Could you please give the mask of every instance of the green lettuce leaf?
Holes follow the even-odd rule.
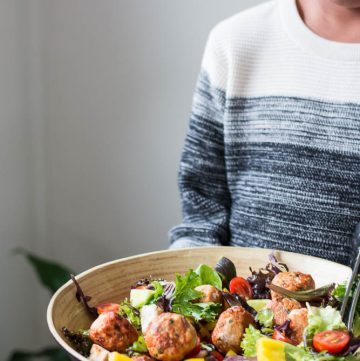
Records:
[[[164,292],[163,286],[161,285],[159,281],[154,281],[150,284],[154,287],[155,291],[155,292],[150,303],[155,303],[158,298],[161,297]]]
[[[139,353],[144,353],[148,352],[148,349],[144,339],[144,336],[142,335],[140,335],[137,341],[135,341],[131,347],[130,346],[129,351],[131,351]]]
[[[270,309],[264,308],[258,312],[255,318],[263,327],[267,328],[271,328],[273,326],[273,322],[274,312]]]
[[[255,329],[251,324],[246,330],[240,345],[243,351],[245,357],[256,357],[256,344],[257,340],[265,336],[257,329]]]
[[[176,275],[175,284],[175,292],[174,294],[175,298],[174,303],[184,303],[200,298],[202,295],[202,293],[193,289],[201,284],[199,275],[194,272],[193,270],[189,270],[182,278],[179,274]]]
[[[343,361],[348,360],[343,357],[331,355],[324,352],[323,353],[315,354],[312,353],[303,348],[298,347],[287,344],[286,343],[285,350],[286,361]]]
[[[307,305],[308,309],[308,325],[305,330],[305,333],[308,341],[311,342],[315,334],[327,330],[346,330],[346,326],[341,318],[340,312],[334,308],[328,306],[324,308],[320,307],[312,307],[309,305]]]
[[[333,298],[334,297],[341,302],[342,302],[345,296],[347,285],[346,281],[345,283],[339,284],[336,286],[332,293]],[[352,331],[355,337],[360,337],[360,301],[357,305],[354,320],[353,329]],[[352,289],[350,295],[350,301],[355,290],[358,282],[360,281],[360,276],[358,276],[356,281],[355,281]]]
[[[140,314],[138,310],[131,305],[129,301],[126,299],[120,304],[119,313],[120,315],[127,318],[132,325],[137,329],[141,329],[141,325]]]
[[[353,329],[352,331],[355,337],[360,337],[360,313],[358,312],[356,312],[354,319],[353,325]]]
[[[195,271],[195,272],[200,278],[200,284],[205,285],[211,285],[215,287],[220,290],[222,289],[222,280],[219,274],[215,270],[208,266],[204,264],[202,264],[198,266],[198,267]]]
[[[193,303],[193,301],[202,297],[202,293],[193,289],[201,284],[200,276],[192,270],[189,270],[184,276],[176,275],[175,284],[174,300],[172,304],[172,308],[173,312],[181,314],[187,317],[192,317],[197,321],[204,320],[210,322],[215,320],[218,315],[221,308],[221,304],[213,303]]]
[[[215,321],[218,315],[222,305],[218,303],[209,302],[207,303],[193,303],[173,304],[172,307],[173,312],[181,314],[187,317],[192,317],[197,321],[204,320],[208,322]]]

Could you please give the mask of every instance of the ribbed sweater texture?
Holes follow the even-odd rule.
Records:
[[[221,245],[272,248],[308,254],[348,264],[355,250],[351,235],[360,219],[360,44],[337,43],[319,37],[307,28],[297,12],[295,0],[275,0],[240,13],[218,24],[209,35],[195,92],[191,116],[180,165],[179,182],[184,221],[169,232],[173,248],[193,246]]]

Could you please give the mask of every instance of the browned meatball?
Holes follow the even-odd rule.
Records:
[[[291,331],[291,339],[297,344],[301,343],[303,340],[303,336],[305,328],[308,326],[308,311],[305,307],[300,309],[296,309],[290,312],[289,316],[288,317],[290,321],[290,323],[289,327]]]
[[[277,325],[282,325],[288,318],[288,316],[291,310],[295,309],[299,309],[302,307],[300,303],[296,300],[287,298],[283,298],[282,300],[278,301],[271,301],[266,307],[272,310],[274,314],[274,323]]]
[[[199,299],[195,302],[208,303],[206,302],[222,303],[222,295],[220,291],[218,289],[211,285],[202,285],[197,287],[196,286],[195,290],[203,293],[203,296]]]
[[[89,335],[92,341],[110,351],[114,351],[123,352],[138,339],[138,334],[136,330],[126,318],[123,318],[114,312],[106,312],[99,315],[97,319],[92,324],[89,331]]]
[[[155,361],[154,359],[149,356],[145,355],[137,355],[139,356],[135,356],[131,357],[132,360],[137,361]]]
[[[241,351],[240,347],[240,343],[244,333],[245,329],[251,324],[255,325],[255,321],[252,315],[246,311],[243,307],[239,306],[235,306],[228,309],[221,314],[218,320],[214,330],[212,334],[212,342],[217,348],[221,352],[225,354],[230,350],[237,352],[237,353]]]
[[[315,288],[315,283],[311,275],[300,273],[302,272],[281,272],[274,277],[272,284],[273,284],[291,291],[301,291],[313,289]],[[272,300],[279,301],[285,297],[277,292],[271,291]]]
[[[168,361],[178,361],[183,360],[188,353],[193,350],[197,342],[197,334],[195,329],[185,317],[181,315],[173,313],[162,313],[150,322],[145,334],[145,341],[151,356],[159,360]]]

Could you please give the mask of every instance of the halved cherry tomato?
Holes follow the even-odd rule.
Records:
[[[251,286],[247,280],[242,277],[235,277],[230,281],[229,288],[231,293],[235,293],[246,300],[252,298],[253,296],[253,291]]]
[[[224,360],[224,356],[219,352],[217,351],[213,351],[209,354],[212,356],[218,361],[222,361]]]
[[[196,345],[192,351],[191,350],[189,354],[187,354],[186,358],[193,358],[197,356],[201,350],[201,341],[199,336],[197,336],[197,341]]]
[[[115,303],[101,303],[96,307],[97,309],[98,314],[101,314],[107,312],[114,312],[118,313],[120,305]]]
[[[294,345],[295,345],[294,341],[289,338],[282,333],[281,331],[275,330],[272,336],[273,339],[277,340]]]
[[[343,331],[337,331],[327,330],[329,331],[324,331],[316,334],[313,339],[313,345],[315,350],[319,352],[324,351],[328,351],[329,353],[336,354],[340,352],[347,346],[350,341],[350,337],[349,334]]]

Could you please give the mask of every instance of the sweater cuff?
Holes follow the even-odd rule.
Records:
[[[189,238],[179,238],[170,245],[169,249],[191,248],[198,247],[202,247],[217,246],[215,245],[210,243],[206,243]]]

